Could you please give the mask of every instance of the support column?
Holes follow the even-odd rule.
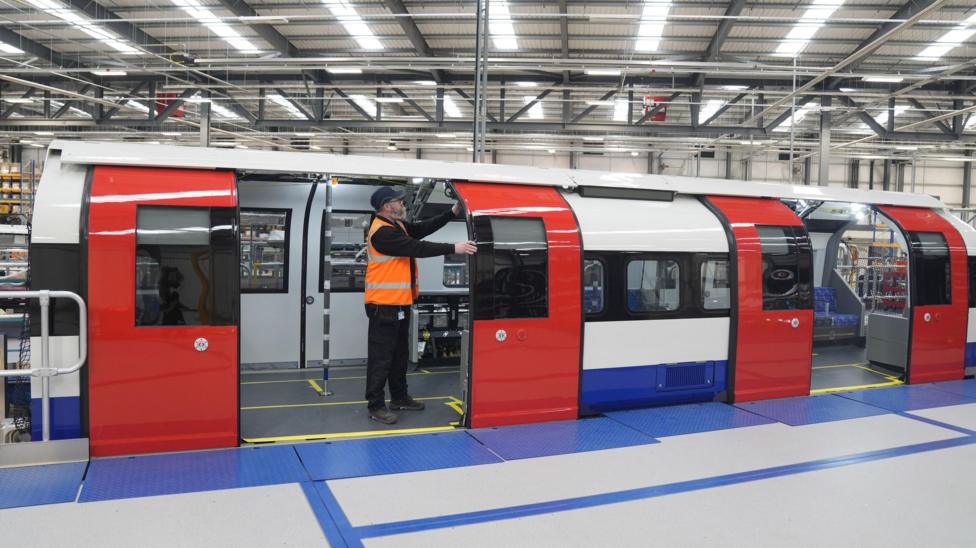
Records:
[[[746,181],[752,180],[752,161],[751,156],[747,156],[742,159],[742,166],[743,174],[742,179]]]
[[[200,103],[200,147],[210,147],[211,115],[210,92],[202,92],[202,98],[205,100]]]
[[[828,186],[829,182],[830,148],[831,138],[831,113],[830,109],[832,96],[824,94],[821,98],[820,127],[820,143],[818,181],[819,186]]]
[[[859,187],[859,183],[860,159],[852,159],[850,162],[848,185],[851,189],[856,189]]]
[[[576,151],[569,151],[569,169],[574,169],[572,170],[578,169],[578,164],[577,166],[578,158]]]
[[[895,190],[899,192],[904,192],[905,174],[906,163],[903,161],[899,161],[895,164],[896,170],[896,186]]]
[[[891,175],[891,160],[883,160],[882,190],[887,191],[890,189]]]
[[[966,150],[965,155],[970,161],[963,163],[963,180],[962,207],[966,208],[970,207],[971,201],[972,176],[974,167],[972,159],[973,159],[973,150]]]
[[[647,168],[647,174],[658,174],[659,154],[661,153],[655,152],[648,152],[647,159],[648,163]]]
[[[811,183],[812,160],[812,156],[808,156],[804,158],[803,167],[804,174],[803,175],[803,184],[809,186]]]
[[[874,190],[875,168],[875,161],[870,159],[869,166],[869,178],[868,185],[869,183],[868,190]]]

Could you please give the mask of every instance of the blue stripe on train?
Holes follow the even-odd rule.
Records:
[[[581,412],[585,414],[623,409],[694,402],[712,401],[716,395],[726,389],[727,360],[676,363],[653,365],[583,370],[581,405]]]
[[[51,440],[81,438],[80,417],[80,399],[77,395],[67,397],[51,397],[50,402],[51,422],[50,431]],[[41,398],[32,398],[31,403],[32,414],[31,421],[32,439],[39,442],[42,438]]]
[[[965,367],[976,367],[976,342],[967,342],[966,346],[965,359]]]

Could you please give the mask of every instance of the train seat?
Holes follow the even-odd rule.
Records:
[[[859,315],[842,313],[838,312],[836,303],[837,297],[836,289],[832,287],[814,287],[814,300],[815,326],[826,326],[847,327],[857,325]]]

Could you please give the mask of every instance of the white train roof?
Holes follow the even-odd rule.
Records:
[[[747,181],[545,168],[496,164],[485,164],[327,154],[307,152],[290,152],[105,142],[53,141],[49,150],[59,150],[62,164],[121,165],[161,167],[334,174],[356,176],[414,177],[481,182],[556,186],[570,189],[582,186],[660,190],[692,195],[722,195],[835,201],[934,208],[946,207],[939,199],[928,195],[896,192],[853,190],[844,188],[766,183]]]

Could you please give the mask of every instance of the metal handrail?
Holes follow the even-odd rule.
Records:
[[[0,370],[0,377],[22,377],[26,376],[41,377],[42,396],[41,408],[42,412],[42,435],[43,441],[50,441],[50,378],[59,375],[71,374],[80,370],[87,359],[87,309],[85,303],[81,297],[73,292],[65,291],[39,290],[35,291],[0,291],[0,300],[15,299],[39,299],[41,314],[41,368]],[[50,355],[49,342],[49,318],[50,300],[52,298],[68,298],[76,302],[79,309],[79,356],[77,361],[69,367],[63,368],[49,368]]]

